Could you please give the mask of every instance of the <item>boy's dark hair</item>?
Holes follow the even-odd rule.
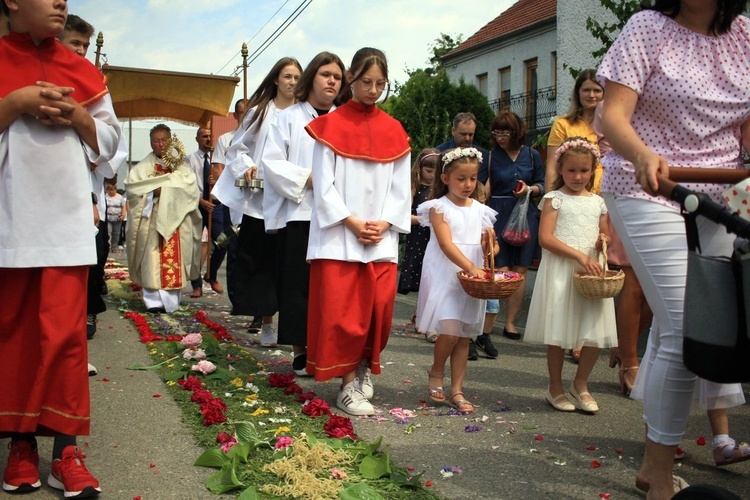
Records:
[[[2,13],[6,16],[4,17],[9,17],[9,9],[7,5],[4,0],[0,0],[0,8],[2,9]]]
[[[748,0],[718,0],[715,13],[709,29],[712,34],[717,36],[728,32],[731,28],[732,22],[747,9]],[[655,10],[673,19],[677,17],[680,11],[681,4],[681,0],[654,0],[653,3],[645,0],[642,4],[642,10]]]
[[[78,16],[72,14],[68,14],[68,15],[63,33],[73,31],[81,34],[89,38],[93,36],[95,30],[93,26],[89,23]]]
[[[337,64],[340,68],[342,73],[342,79],[345,78],[345,66],[341,59],[335,54],[328,52],[321,52],[314,57],[304,70],[296,86],[294,94],[297,99],[301,101],[307,101],[310,93],[313,87],[313,83],[318,70],[323,66],[333,63]],[[343,83],[340,89],[343,90]],[[340,90],[339,96],[342,94]]]
[[[151,138],[155,132],[159,131],[160,130],[165,130],[171,137],[171,130],[167,125],[163,123],[159,123],[152,128],[149,133],[149,137]]]

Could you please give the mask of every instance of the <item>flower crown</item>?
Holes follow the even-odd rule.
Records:
[[[557,162],[559,162],[562,156],[572,149],[583,149],[590,153],[598,161],[600,158],[600,153],[597,145],[583,137],[572,137],[563,142],[556,151],[555,156]]]
[[[454,161],[464,157],[475,157],[481,164],[482,160],[482,155],[480,151],[475,148],[468,147],[470,148],[456,148],[444,153],[442,158],[443,168],[444,168]]]

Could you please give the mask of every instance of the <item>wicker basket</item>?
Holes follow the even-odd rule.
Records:
[[[623,270],[613,271],[608,269],[607,262],[607,247],[606,240],[602,234],[602,247],[601,254],[603,255],[604,263],[601,277],[597,276],[585,274],[578,272],[574,272],[574,281],[577,291],[586,298],[593,300],[608,298],[612,298],[619,293],[623,286],[625,276]]]
[[[472,277],[460,270],[457,274],[458,279],[463,289],[469,296],[480,299],[496,299],[505,298],[511,295],[520,288],[525,279],[523,275],[515,273],[517,276],[498,280],[492,279],[495,275],[494,259],[491,252],[484,256],[484,268],[491,278],[489,279]]]

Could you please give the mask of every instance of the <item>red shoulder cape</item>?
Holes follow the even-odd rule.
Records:
[[[387,164],[410,153],[409,138],[400,122],[375,106],[366,106],[351,100],[332,112],[315,119],[305,127],[309,135],[317,141],[330,147],[336,154],[347,158],[368,160]]]
[[[10,33],[0,39],[0,75],[0,98],[4,98],[11,92],[26,86],[33,85],[38,81],[45,81],[60,86],[69,86],[75,89],[70,96],[84,107],[92,104],[108,93],[105,78],[99,70],[87,60],[71,51],[54,38],[45,39],[39,46],[35,45],[28,34]]]

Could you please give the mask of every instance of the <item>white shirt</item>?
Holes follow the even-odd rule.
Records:
[[[257,107],[251,108],[245,115],[243,122],[234,134],[225,158],[225,168],[214,189],[213,194],[224,204],[246,215],[259,219],[263,219],[263,203],[264,191],[257,189],[241,189],[233,185],[236,179],[244,178],[245,172],[255,165],[258,169],[256,178],[264,180],[264,172],[260,161],[272,124],[280,110],[270,100],[262,126],[258,129],[257,122],[248,128],[249,121],[257,111]]]
[[[110,95],[106,95],[85,109],[94,118],[99,154],[83,143],[73,128],[60,126],[47,127],[29,115],[21,115],[0,133],[0,267],[37,267],[90,265],[96,263],[95,228],[92,214],[90,164],[107,162],[115,156],[121,136],[121,130],[113,109]]]
[[[203,174],[204,162],[204,155],[208,155],[208,161],[211,162],[211,154],[202,151],[199,149],[187,156],[186,160],[195,174],[197,183],[201,198],[204,198],[204,178]]]
[[[397,262],[399,233],[409,233],[411,229],[411,210],[410,155],[405,155],[392,163],[384,163],[351,159],[336,155],[329,147],[316,142],[312,157],[313,165],[314,207],[309,236],[307,259],[330,259],[351,262]],[[393,226],[383,234],[383,240],[375,245],[365,245],[359,242],[357,236],[343,225],[343,220],[350,215],[365,221],[385,220]]]
[[[212,164],[216,163],[226,165],[226,154],[227,152],[233,137],[236,131],[231,131],[221,135],[217,140],[211,159]]]
[[[262,154],[262,164],[264,171],[264,193],[263,210],[266,231],[273,231],[284,228],[289,221],[310,221],[312,213],[313,192],[305,186],[311,174],[313,162],[312,157],[315,141],[303,128],[318,115],[314,108],[307,102],[300,102],[280,112],[271,127],[267,141]],[[332,107],[331,112],[336,108]]]

